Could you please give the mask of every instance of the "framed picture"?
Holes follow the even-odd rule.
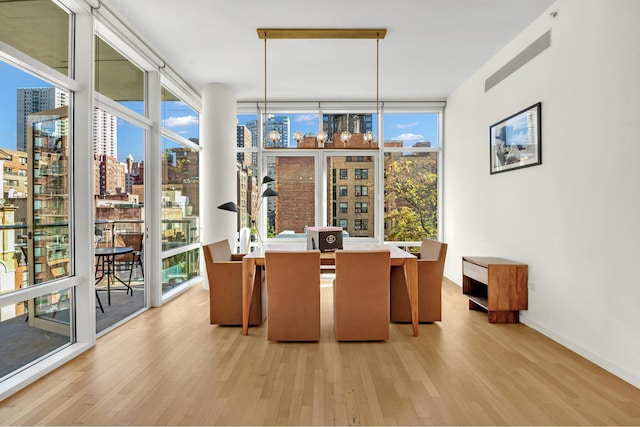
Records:
[[[490,173],[492,174],[541,164],[541,103],[537,103],[513,115],[490,126]]]

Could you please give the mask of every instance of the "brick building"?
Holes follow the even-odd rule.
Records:
[[[313,157],[286,157],[281,156],[276,157],[275,178],[277,182],[277,190],[281,196],[275,198],[275,234],[287,230],[292,230],[298,233],[304,232],[304,226],[314,226],[315,208],[315,166]]]
[[[126,176],[125,165],[120,163],[116,158],[110,156],[100,155],[96,155],[94,158],[94,172],[95,176],[94,183],[94,194],[99,195],[111,195],[125,192],[127,184]]]

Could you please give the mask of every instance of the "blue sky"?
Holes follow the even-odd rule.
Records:
[[[15,68],[0,61],[0,147],[16,150],[17,114],[17,88],[40,87],[51,87],[52,85]]]
[[[0,61],[0,147],[16,149],[17,89],[25,87],[49,87],[53,85]],[[404,146],[410,146],[419,141],[431,141],[433,146],[437,146],[437,114],[389,113],[385,115],[385,141],[396,140],[404,140]],[[199,138],[197,113],[182,102],[162,102],[163,126],[187,138]],[[122,162],[130,153],[137,162],[143,160],[144,149],[142,129],[121,119],[118,119],[118,157]],[[300,131],[304,133],[314,133],[318,131],[317,114],[288,114],[291,120],[291,132]],[[142,102],[122,102],[121,104],[137,112],[142,113]],[[256,115],[238,115],[239,123],[243,124],[250,120],[255,119]]]

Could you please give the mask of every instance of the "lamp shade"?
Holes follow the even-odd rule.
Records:
[[[275,179],[269,176],[265,175],[263,178],[262,183],[263,184],[271,183],[276,181]]]
[[[274,196],[275,197],[279,196],[279,193],[271,188],[266,188],[268,189],[265,189],[261,196],[262,197],[270,197]]]
[[[217,207],[217,208],[222,210],[234,212],[238,212],[238,207],[235,203],[230,201],[222,204]]]

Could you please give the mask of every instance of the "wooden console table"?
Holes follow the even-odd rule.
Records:
[[[528,310],[528,265],[506,259],[493,257],[470,257],[464,256],[462,260],[463,284],[463,292],[469,299],[469,309],[487,311],[489,323],[519,323],[519,310]]]

